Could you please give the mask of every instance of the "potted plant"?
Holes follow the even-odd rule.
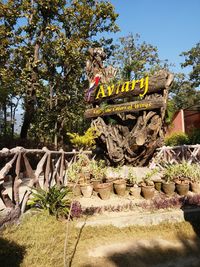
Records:
[[[191,169],[191,173],[190,177],[191,179],[190,183],[191,191],[198,194],[200,193],[200,168],[199,164],[192,164],[191,167],[192,171]]]
[[[154,197],[155,191],[154,183],[151,179],[154,174],[155,174],[155,170],[151,170],[153,171],[148,172],[143,179],[144,180],[140,183],[141,187],[141,191],[142,195],[145,199],[150,199]]]
[[[159,175],[157,175],[160,170],[158,169],[154,169],[152,174],[153,178],[152,176],[152,180],[154,183],[155,189],[159,192],[161,191],[162,187],[162,178],[161,180],[162,173],[160,174],[159,172]]]
[[[117,193],[114,187],[114,183],[115,181],[119,181],[121,176],[121,167],[119,166],[117,167],[110,167],[106,169],[105,174],[105,178],[106,182],[112,183],[111,184],[111,193]],[[126,182],[123,178],[123,182],[125,182],[126,184]]]
[[[169,179],[171,178],[165,178],[163,182],[162,183],[162,190],[166,195],[170,196],[174,194],[175,190],[175,183],[171,180]]]
[[[102,200],[106,200],[110,198],[111,192],[111,188],[112,184],[108,182],[109,183],[99,183],[97,186],[97,191],[99,195]]]
[[[124,196],[126,193],[126,180],[122,178],[118,179],[117,179],[113,181],[113,185],[115,193],[120,196]]]
[[[175,191],[175,183],[173,179],[173,169],[169,166],[164,169],[164,170],[162,186],[162,189],[165,194],[169,196],[173,195]]]
[[[105,166],[104,161],[100,160],[98,163],[95,159],[92,159],[90,163],[90,168],[89,166],[91,173],[91,183],[92,181],[94,191],[96,191],[97,193],[98,189],[97,188],[100,183],[102,183],[105,176]]]
[[[130,186],[129,194],[130,192],[130,196],[131,195],[136,198],[140,198],[141,191],[141,187],[139,186],[137,182],[137,178],[135,174],[131,172],[129,172],[128,175],[127,179],[128,178],[127,184]]]
[[[87,198],[90,198],[92,196],[93,190],[93,186],[90,182],[87,176],[84,176],[84,180],[83,181],[80,185],[82,195]]]
[[[95,162],[97,161],[95,161],[92,165],[92,174],[93,178],[92,180],[94,188],[94,189],[99,195],[102,200],[105,200],[110,198],[111,193],[111,189],[112,183],[110,182],[106,182],[105,175],[105,165],[104,161]]]
[[[191,171],[192,171],[191,166],[191,165],[185,162],[182,163],[169,166],[166,171],[167,176],[170,177],[171,180],[175,182],[175,185],[177,193],[182,196],[187,194],[189,190],[189,186]]]
[[[67,183],[68,186],[73,188],[74,194],[75,195],[79,194],[78,193],[78,190],[79,188],[84,197],[91,197],[93,190],[93,186],[90,182],[90,172],[89,165],[90,161],[86,154],[79,154],[78,157],[75,162],[72,163],[68,168],[67,172],[68,184]]]
[[[65,177],[67,181],[66,185],[67,185],[76,197],[79,196],[81,196],[81,191],[79,182],[80,176],[79,178],[79,173],[80,169],[77,162],[73,162],[75,163],[71,163],[66,172]]]

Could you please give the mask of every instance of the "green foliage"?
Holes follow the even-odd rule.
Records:
[[[84,72],[84,68],[87,57],[87,51],[89,47],[102,46],[111,51],[111,39],[101,38],[96,33],[115,32],[119,29],[115,23],[118,15],[115,12],[113,5],[107,1],[81,0],[30,1],[29,0],[19,1],[12,0],[10,1],[3,1],[0,6],[2,16],[0,20],[1,47],[0,66],[0,74],[5,72],[4,79],[4,87],[1,92],[6,92],[5,88],[14,88],[10,86],[17,84],[16,89],[16,93],[23,96],[25,113],[21,136],[26,137],[29,130],[29,136],[46,141],[53,141],[55,136],[63,142],[67,132],[80,132],[85,126],[82,117],[85,108],[84,97],[84,90],[88,86]]]
[[[89,168],[90,160],[86,154],[82,153],[81,153],[79,154],[78,154],[74,162],[71,163],[68,167],[66,174],[68,181],[73,182],[79,181],[82,177],[84,180],[84,182],[88,182],[86,181],[89,177],[88,176],[89,172]]]
[[[96,179],[97,180],[102,181],[105,176],[105,172],[106,170],[105,165],[105,161],[101,160],[99,161],[95,161],[97,160],[93,159],[90,161],[89,168],[89,169],[91,173],[92,178]]]
[[[172,110],[173,107],[173,112],[174,112],[181,109],[187,108],[193,105],[198,103],[200,99],[200,94],[199,90],[195,89],[190,81],[188,81],[184,73],[179,73],[175,75],[175,77],[174,82],[170,88],[169,97],[169,102],[170,108],[168,105],[169,110]]]
[[[200,129],[198,128],[194,129],[191,131],[192,132],[188,134],[189,140],[189,142],[191,145],[200,144]]]
[[[173,181],[177,179],[182,180],[188,179],[195,180],[200,180],[200,168],[198,164],[190,164],[186,162],[183,162],[179,164],[171,165],[167,166],[164,171],[164,179],[167,181]]]
[[[129,183],[136,184],[138,183],[138,180],[136,175],[133,171],[129,170],[127,178]]]
[[[94,158],[90,159],[89,160],[88,156],[82,153],[83,154],[80,153],[77,157],[76,161],[73,162],[68,168],[66,173],[68,180],[74,182],[84,180],[83,182],[85,183],[91,179],[92,178],[99,180],[101,180],[104,178],[105,174],[105,163],[103,160],[97,161]]]
[[[95,147],[95,140],[99,135],[98,131],[93,127],[90,127],[85,133],[84,135],[80,135],[77,133],[67,133],[67,134],[70,138],[70,140],[74,147],[79,150],[80,149],[94,149]]]
[[[165,138],[165,145],[170,146],[177,146],[185,144],[189,144],[190,142],[189,138],[187,134],[183,133],[179,132],[181,133],[175,133],[171,135],[170,136]]]
[[[175,113],[177,108],[176,107],[173,100],[169,99],[167,103],[167,107],[166,111],[165,122],[168,126],[169,125],[171,124]]]
[[[156,169],[153,169],[146,173],[146,174],[143,178],[143,182],[148,186],[150,186],[154,184],[152,180],[151,180],[153,176],[157,173],[158,173],[159,170],[155,168]]]
[[[188,51],[186,52],[184,52],[180,55],[185,57],[185,61],[186,62],[182,63],[182,67],[188,67],[188,66],[192,67],[192,70],[189,75],[190,79],[194,86],[198,87],[200,84],[200,42],[198,42],[195,46]]]
[[[134,79],[138,79],[148,73],[153,72],[163,67],[161,62],[158,56],[157,48],[152,45],[145,42],[140,42],[140,38],[139,34],[134,35],[130,33],[128,36],[120,38],[120,43],[117,48],[115,54],[114,59],[117,63],[120,68],[120,79],[127,80]]]
[[[49,190],[39,189],[32,189],[32,193],[31,197],[28,202],[28,206],[41,209],[46,210],[48,211],[50,215],[54,215],[58,218],[59,217],[67,217],[69,213],[70,206],[71,200],[70,202],[69,196],[70,192],[68,188],[64,187],[60,187],[60,188],[56,185],[52,186],[54,187],[49,188]]]

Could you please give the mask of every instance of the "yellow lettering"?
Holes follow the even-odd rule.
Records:
[[[145,96],[148,91],[148,89],[149,77],[148,76],[144,79],[145,78],[140,79],[140,89],[143,89],[144,87],[144,91],[143,94],[139,94],[140,97],[144,97],[144,94]]]
[[[131,90],[134,90],[135,89],[136,81],[136,80],[132,80],[131,83],[132,81],[132,85]]]
[[[102,98],[106,97],[104,90],[104,89],[103,85],[100,85],[98,92],[96,96],[96,99],[99,99],[99,97]],[[100,95],[101,95],[101,96],[100,97]]]
[[[116,86],[116,94],[118,94],[121,86],[121,82],[119,82]]]
[[[128,92],[129,91],[129,87],[130,81],[128,81],[124,83],[123,84],[121,88],[121,92],[125,92],[123,91]]]
[[[110,85],[112,86],[107,86],[108,97],[109,96],[111,96],[114,90],[114,85]]]

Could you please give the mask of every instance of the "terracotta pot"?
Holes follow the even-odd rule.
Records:
[[[141,188],[142,196],[146,199],[150,199],[154,197],[155,189],[153,185],[147,186],[143,186],[145,185],[141,186]]]
[[[113,181],[114,189],[117,195],[122,196],[124,196],[126,192],[126,181],[123,179],[118,179],[120,180],[115,180],[114,183]]]
[[[175,190],[175,183],[173,182],[167,183],[163,182],[162,184],[162,188],[163,192],[167,195],[173,195]]]
[[[97,188],[97,192],[98,192],[102,200],[106,200],[110,198],[111,192],[111,188],[112,184],[110,183],[100,183],[102,184],[98,184]]]
[[[187,194],[189,190],[189,183],[176,183],[176,190],[179,195],[184,196],[182,195],[187,195]]]
[[[130,190],[130,194],[135,198],[140,198],[141,194],[141,187],[131,187]]]
[[[72,183],[68,183],[68,185],[67,185],[72,191],[75,197],[76,196],[81,196],[81,191],[80,184],[76,184],[76,185]]]
[[[200,183],[196,182],[192,182],[190,183],[191,191],[195,193],[200,194]]]
[[[162,181],[154,181],[154,185],[156,190],[159,192],[161,191],[162,185]]]
[[[98,192],[98,186],[100,183],[100,181],[98,180],[92,180],[93,188],[94,191],[97,192]]]
[[[92,194],[93,190],[93,185],[91,184],[83,184],[79,187],[81,187],[81,191],[83,196],[87,198],[90,198]]]
[[[111,183],[111,188],[110,186],[111,193],[115,194],[114,193],[114,184],[113,184],[115,180],[116,182],[116,179],[114,178],[107,178],[106,181],[106,183]]]

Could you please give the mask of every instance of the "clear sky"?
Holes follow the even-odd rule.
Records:
[[[188,73],[189,69],[182,69],[179,64],[184,61],[184,57],[180,57],[181,52],[190,50],[196,43],[200,41],[200,0],[127,0],[109,0],[115,7],[116,11],[119,15],[117,22],[122,32],[117,33],[115,37],[125,36],[131,33],[139,33],[141,37],[141,40],[156,46],[158,49],[160,59],[168,59],[170,63],[174,63],[176,66],[172,70],[176,72],[183,72]]]

